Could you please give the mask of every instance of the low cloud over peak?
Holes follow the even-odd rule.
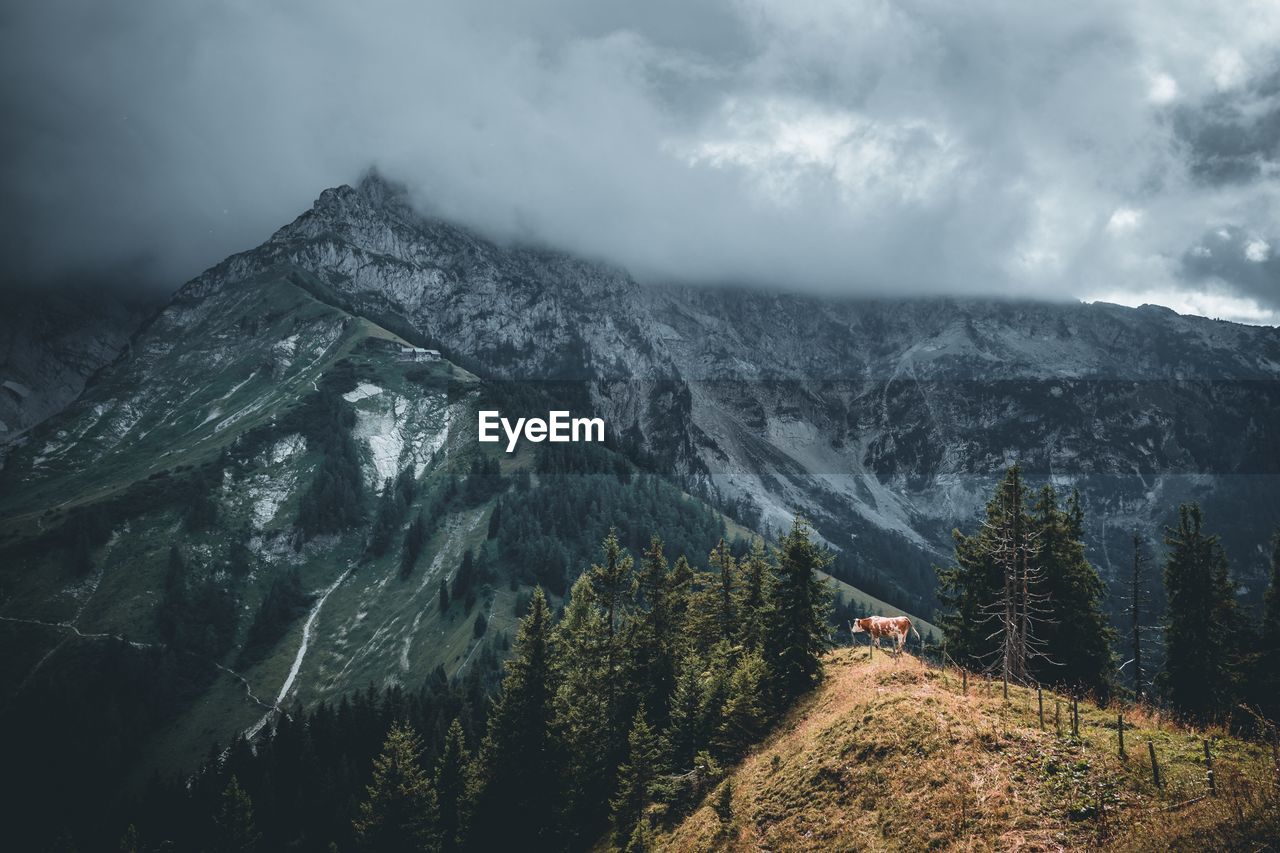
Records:
[[[1277,322],[1280,300],[1274,257],[1280,242],[1280,10],[1272,4],[1083,3],[1051,11],[984,2],[658,2],[640,5],[565,0],[526,7],[482,0],[463,3],[268,3],[183,6],[151,0],[116,8],[81,0],[52,0],[7,10],[0,29],[5,125],[0,131],[4,279],[47,281],[88,270],[121,270],[175,284],[228,254],[257,243],[329,186],[353,180],[372,164],[406,185],[420,207],[500,237],[534,240],[620,263],[646,278],[765,284],[835,293],[999,295],[1161,303],[1253,322]]]

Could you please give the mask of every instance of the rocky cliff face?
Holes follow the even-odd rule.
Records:
[[[153,300],[94,290],[57,288],[44,292],[9,292],[0,303],[0,459],[5,446],[20,438],[28,430],[64,408],[80,394],[90,376],[117,357],[153,306]]]
[[[234,256],[187,285],[183,294],[194,298],[279,265],[305,269],[350,310],[413,330],[479,374],[512,380],[579,379],[588,382],[594,407],[668,473],[770,525],[782,525],[794,509],[808,513],[834,546],[850,549],[851,559],[920,595],[931,580],[930,564],[946,559],[952,525],[971,524],[1000,468],[1016,461],[1061,488],[1081,488],[1093,523],[1093,557],[1105,568],[1127,564],[1119,550],[1135,528],[1153,540],[1179,500],[1200,499],[1225,535],[1243,583],[1262,577],[1262,544],[1279,519],[1276,460],[1280,455],[1280,331],[1181,316],[1161,307],[937,300],[842,300],[752,291],[642,286],[623,271],[550,251],[495,244],[465,230],[417,215],[401,193],[374,175],[359,186],[326,190],[311,209],[251,252]]]
[[[1090,520],[1092,558],[1113,576],[1128,564],[1127,544],[1136,529],[1155,545],[1179,500],[1200,500],[1213,527],[1222,531],[1246,595],[1260,595],[1268,537],[1280,518],[1280,331],[1181,316],[1159,307],[938,300],[843,300],[743,290],[642,286],[624,271],[549,250],[496,244],[461,228],[420,216],[397,189],[373,175],[358,186],[326,190],[310,209],[253,250],[232,257],[190,282],[140,337],[142,367],[151,342],[201,334],[201,320],[249,282],[294,276],[313,298],[445,352],[453,361],[485,377],[519,382],[559,379],[583,383],[593,411],[607,418],[611,435],[634,456],[755,525],[779,527],[796,511],[805,512],[862,576],[897,590],[906,606],[926,610],[936,564],[948,559],[952,526],[971,526],[1001,468],[1019,460],[1035,479],[1082,492]],[[96,359],[110,353],[114,338],[95,344]],[[208,364],[182,366],[197,376]],[[197,382],[174,386],[192,394]]]

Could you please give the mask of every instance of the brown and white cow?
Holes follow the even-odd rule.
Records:
[[[857,619],[850,623],[851,634],[868,633],[872,642],[879,648],[881,638],[888,638],[893,641],[895,654],[901,654],[909,632],[919,640],[920,636],[907,616],[890,617],[871,616]]]

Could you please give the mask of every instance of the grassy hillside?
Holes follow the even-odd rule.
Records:
[[[1116,711],[1081,704],[1080,738],[1071,738],[1068,708],[1062,708],[1063,736],[1054,731],[1054,698],[1046,693],[1046,725],[1039,728],[1035,691],[1014,688],[1006,704],[999,687],[972,677],[964,694],[958,672],[934,670],[910,655],[896,661],[882,654],[869,661],[865,647],[829,653],[824,684],[795,708],[773,734],[727,775],[731,807],[725,815],[722,783],[696,812],[658,839],[657,849],[676,851],[732,850],[1105,849],[1278,849],[1280,834],[1280,801],[1271,754],[1265,746],[1177,726],[1146,712],[1126,711],[1127,759],[1117,755]],[[1208,796],[1203,761],[1203,738],[1211,737],[1219,796]],[[1163,789],[1152,784],[1146,744],[1152,741],[1165,778]]]

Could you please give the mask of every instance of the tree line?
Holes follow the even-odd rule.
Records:
[[[803,519],[770,551],[759,540],[738,557],[722,539],[710,553],[706,569],[696,569],[684,556],[669,561],[663,541],[655,535],[637,559],[610,530],[597,559],[575,582],[559,612],[539,587],[531,594],[493,703],[487,705],[476,687],[466,700],[439,675],[428,698],[407,702],[399,693],[379,704],[371,694],[288,719],[253,752],[240,741],[225,756],[215,754],[189,786],[168,786],[125,832],[139,850],[159,844],[185,826],[200,827],[216,849],[310,849],[413,850],[586,849],[607,832],[619,848],[643,850],[658,825],[678,819],[720,781],[724,767],[760,738],[774,720],[822,677],[821,654],[830,646],[831,591],[820,573],[830,560]],[[262,766],[278,761],[292,752],[287,779],[308,766],[308,788],[323,780],[322,802],[307,805]],[[345,725],[364,748],[353,749],[334,733]],[[361,773],[350,762],[360,753],[376,755]],[[474,672],[497,672],[495,653]],[[148,826],[148,814],[182,815]]]
[[[1159,696],[1180,714],[1196,722],[1217,722],[1250,727],[1257,722],[1255,712],[1274,722],[1280,722],[1280,532],[1273,538],[1269,581],[1260,622],[1256,622],[1239,606],[1226,555],[1217,535],[1207,532],[1199,505],[1192,503],[1179,506],[1176,525],[1167,528],[1164,539],[1167,551],[1162,575],[1168,603],[1162,622],[1165,664],[1154,680]]]
[[[1133,694],[1137,699],[1155,698],[1191,722],[1247,725],[1258,716],[1280,721],[1280,534],[1272,543],[1271,578],[1260,623],[1254,622],[1239,605],[1220,538],[1205,529],[1201,508],[1193,502],[1179,506],[1176,525],[1167,528],[1163,539],[1167,550],[1161,574],[1167,603],[1160,623],[1144,626],[1144,555],[1141,538],[1134,536],[1133,572],[1123,590],[1131,623],[1122,641],[1102,610],[1107,588],[1084,554],[1085,514],[1077,493],[1063,500],[1050,484],[1031,490],[1014,464],[996,487],[976,533],[954,532],[954,563],[939,570],[945,650],[956,662],[1021,681],[1056,685],[1106,701],[1120,686],[1116,650],[1130,654]],[[1155,627],[1162,636],[1163,665],[1152,680],[1144,664],[1156,657],[1144,647],[1145,627]]]

